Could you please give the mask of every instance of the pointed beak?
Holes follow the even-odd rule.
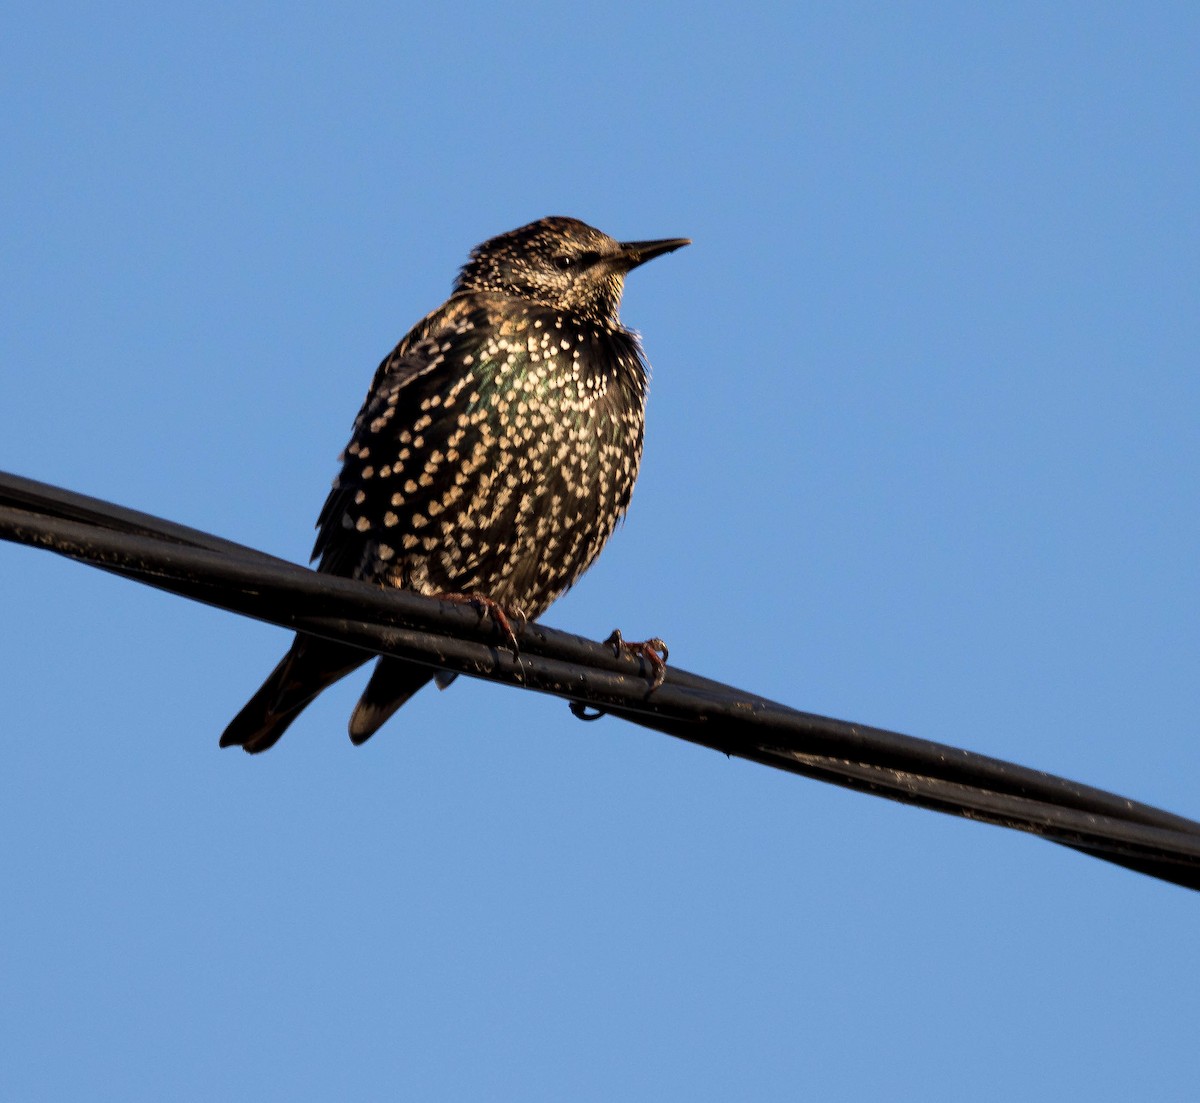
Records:
[[[627,270],[638,266],[654,258],[674,251],[690,244],[692,239],[680,238],[632,242],[624,242],[619,246],[627,264]]]

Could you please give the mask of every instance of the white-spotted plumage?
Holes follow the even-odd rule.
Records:
[[[647,371],[637,338],[617,318],[624,276],[635,265],[688,243],[681,239],[623,244],[574,219],[550,218],[490,240],[474,250],[447,303],[418,323],[377,369],[320,520],[315,554],[320,570],[428,594],[478,594],[530,618],[538,616],[591,565],[629,505],[642,451]],[[271,745],[315,693],[362,661],[361,652],[299,635],[288,655],[221,738],[255,752]],[[363,740],[434,673],[412,664],[382,658],[351,720],[352,738]]]

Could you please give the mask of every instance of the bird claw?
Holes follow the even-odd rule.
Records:
[[[436,595],[439,599],[449,601],[456,604],[470,604],[478,610],[481,616],[489,615],[509,646],[515,660],[519,660],[520,656],[518,633],[523,633],[528,623],[528,617],[521,608],[515,606],[508,611],[498,602],[484,594],[473,592],[471,593],[440,593]],[[515,632],[511,620],[517,620],[519,627]]]
[[[653,637],[644,641],[634,642],[625,641],[619,629],[615,629],[604,642],[612,646],[618,658],[623,652],[640,659],[644,658],[652,668],[650,691],[658,689],[664,683],[666,675],[666,662],[669,656],[669,651],[666,644],[661,638]]]

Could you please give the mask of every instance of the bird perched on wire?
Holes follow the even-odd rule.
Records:
[[[691,243],[683,238],[621,243],[574,218],[549,217],[491,239],[474,248],[446,303],[420,321],[379,365],[342,458],[344,464],[320,515],[314,554],[322,572],[413,590],[421,594],[482,602],[512,640],[508,615],[534,620],[589,567],[628,507],[642,451],[647,370],[637,336],[622,326],[618,313],[625,275],[635,266]],[[220,744],[257,752],[270,748],[316,694],[369,659],[364,651],[299,633],[285,657],[223,733]],[[349,723],[353,742],[364,741],[437,672],[418,664],[381,656]]]

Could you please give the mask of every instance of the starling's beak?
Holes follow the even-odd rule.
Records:
[[[620,244],[621,252],[625,260],[628,270],[638,266],[654,258],[671,252],[690,244],[692,239],[680,238],[633,242],[625,242]]]

